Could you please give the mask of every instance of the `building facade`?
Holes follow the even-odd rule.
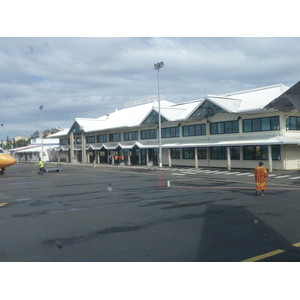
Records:
[[[59,138],[59,146],[52,149],[55,153],[56,161],[65,162],[91,163],[104,164],[110,163],[110,155],[113,163],[152,165],[158,165],[159,145],[159,132],[158,127],[159,111],[161,115],[161,132],[162,162],[163,166],[175,166],[233,168],[255,168],[261,160],[271,173],[273,169],[286,170],[298,169],[300,162],[300,81],[292,87],[289,88],[281,84],[257,89],[218,96],[206,95],[203,99],[177,104],[164,100],[160,101],[160,110],[157,102],[145,104],[120,110],[96,119],[76,118],[71,127],[51,136],[51,138]]]

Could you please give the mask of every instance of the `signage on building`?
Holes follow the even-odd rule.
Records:
[[[125,103],[124,106],[125,107],[126,107],[142,104],[150,102],[153,102],[158,100],[158,96],[154,97],[152,97],[136,101],[132,102]],[[160,95],[160,99],[163,99],[163,95]]]

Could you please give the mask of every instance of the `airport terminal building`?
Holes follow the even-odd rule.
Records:
[[[265,166],[270,172],[274,169],[283,170],[299,169],[300,162],[300,81],[290,88],[281,84],[240,92],[223,95],[207,95],[202,99],[177,104],[164,100],[160,100],[160,111],[158,101],[138,105],[125,108],[95,119],[85,118],[76,118],[70,128],[49,136],[59,139],[59,146],[52,149],[52,157],[59,162],[71,162],[105,164],[109,163],[109,156],[113,157],[112,164],[116,158],[126,164],[153,165],[158,165],[159,145],[159,110],[161,115],[161,135],[162,163],[163,167],[174,166],[233,168],[255,168],[259,161],[263,161]]]

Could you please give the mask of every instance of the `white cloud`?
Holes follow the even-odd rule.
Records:
[[[4,123],[4,136],[29,135],[40,128],[40,105],[44,105],[43,114],[43,128],[70,127],[76,117],[99,117],[123,107],[124,103],[146,98],[157,94],[157,72],[153,68],[154,63],[164,61],[165,67],[160,70],[161,88],[166,100],[174,102],[188,101],[201,98],[207,94],[221,94],[281,83],[290,86],[297,82],[299,78],[298,66],[300,62],[299,52],[300,48],[300,38],[178,38],[0,38],[0,89],[1,115],[0,123]]]

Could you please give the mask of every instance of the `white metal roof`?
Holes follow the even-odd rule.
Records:
[[[234,93],[223,95],[224,98],[228,98],[241,100],[240,104],[238,108],[238,113],[251,110],[257,110],[262,109],[269,103],[280,95],[289,88],[281,84],[276,85],[255,89],[249,90],[247,91]]]
[[[249,111],[256,111],[264,109],[267,105],[284,93],[289,88],[281,84],[260,88],[239,92],[219,96],[213,95],[207,95],[203,99],[177,104],[164,100],[160,101],[161,116],[170,121],[180,121],[187,120],[197,108],[201,106],[206,100],[210,101],[216,105],[229,113],[245,113]],[[125,108],[106,115],[98,118],[76,118],[75,120],[84,132],[89,132],[107,130],[117,128],[136,127],[140,126],[147,116],[154,110],[158,112],[158,102],[154,102],[141,105]],[[51,137],[58,137],[68,135],[69,129],[66,129],[55,134],[51,135]]]

